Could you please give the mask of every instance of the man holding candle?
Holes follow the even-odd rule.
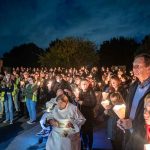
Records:
[[[126,119],[122,119],[118,120],[118,127],[120,127],[125,133],[125,147],[124,145],[125,150],[142,150],[144,149],[145,137],[145,123],[143,115],[144,109],[144,99],[147,94],[150,93],[150,55],[148,54],[143,53],[136,56],[135,56],[133,64],[133,69],[134,75],[138,80],[133,83],[130,88],[127,100],[127,104],[126,109],[127,107],[126,115]]]

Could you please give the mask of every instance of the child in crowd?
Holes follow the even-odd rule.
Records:
[[[104,112],[106,116],[107,115],[109,117],[107,123],[107,136],[109,140],[111,140],[112,145],[113,149],[114,150],[120,150],[122,149],[123,135],[122,131],[118,128],[117,129],[117,124],[118,116],[114,113],[113,108],[114,106],[118,104],[122,104],[124,102],[120,94],[121,93],[115,92],[111,92],[113,93],[110,93],[108,97],[106,98],[110,100],[110,103],[106,108]]]

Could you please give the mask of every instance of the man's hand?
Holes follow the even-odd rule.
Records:
[[[132,120],[130,119],[119,119],[117,122],[117,126],[122,130],[125,132],[125,129],[131,129],[132,127]]]
[[[117,127],[119,127],[125,134],[125,129],[122,124],[122,119],[119,119],[117,122]]]

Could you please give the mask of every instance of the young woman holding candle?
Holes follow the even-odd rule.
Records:
[[[124,101],[121,95],[119,94],[121,93],[115,92],[111,92],[113,93],[109,93],[108,97],[106,98],[110,100],[110,104],[106,107],[104,113],[109,117],[107,121],[107,138],[111,141],[113,149],[114,150],[121,150],[123,149],[122,144],[123,138],[123,134],[121,130],[117,127],[117,121],[120,116],[120,115],[119,111],[118,113],[114,112],[114,109],[113,109],[116,105],[120,105],[124,104]],[[125,115],[125,110],[124,112],[124,117]],[[121,115],[122,117],[122,114]]]

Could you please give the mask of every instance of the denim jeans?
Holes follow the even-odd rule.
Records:
[[[19,111],[19,105],[18,98],[18,94],[16,94],[13,96],[13,100],[16,112],[17,111]]]
[[[13,102],[12,95],[11,94],[7,94],[7,100],[5,97],[4,104],[5,110],[6,120],[8,121],[10,121],[8,120],[13,121]]]
[[[0,118],[2,118],[4,109],[4,103],[1,99],[0,101]]]
[[[31,100],[33,99],[28,99],[27,97],[26,102],[27,109],[29,113],[30,121],[35,121],[36,119],[36,102],[34,101]]]

